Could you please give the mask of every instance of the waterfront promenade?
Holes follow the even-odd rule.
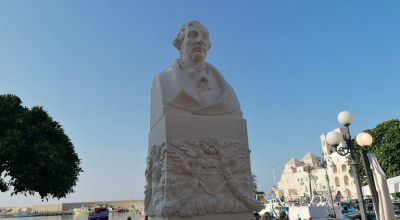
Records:
[[[46,204],[37,204],[24,206],[6,207],[0,207],[0,214],[15,214],[21,212],[25,212],[38,213],[71,211],[75,208],[79,208],[83,206],[90,208],[100,204],[108,204],[114,207],[119,207],[125,209],[134,210],[138,210],[143,212],[144,206],[143,200],[115,200],[111,201],[94,201],[82,202],[68,203]]]

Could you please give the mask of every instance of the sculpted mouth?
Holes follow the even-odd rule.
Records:
[[[205,52],[205,51],[206,50],[201,47],[196,47],[193,49],[194,51]]]

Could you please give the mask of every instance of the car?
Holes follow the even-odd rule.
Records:
[[[341,219],[342,220],[361,220],[361,216],[360,212],[352,212],[354,213],[349,213],[344,215]],[[375,213],[371,212],[369,213],[367,213],[367,220],[377,220]]]
[[[395,217],[399,218],[397,217],[400,217],[400,210],[396,210],[394,211]]]
[[[374,211],[374,207],[373,203],[366,203],[365,205],[367,212],[372,211],[370,212]]]

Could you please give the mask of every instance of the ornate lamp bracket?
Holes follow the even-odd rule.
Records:
[[[348,147],[338,146],[337,149],[337,153],[342,156],[344,156],[348,155],[350,151]]]

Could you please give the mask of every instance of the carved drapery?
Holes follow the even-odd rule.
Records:
[[[255,210],[260,210],[263,206],[252,196],[253,182],[253,178],[250,171],[250,161],[249,156],[250,152],[247,145],[232,141],[225,141],[221,143],[216,139],[207,137],[193,140],[185,140],[171,141],[167,147],[165,144],[154,145],[151,150],[147,160],[146,178],[147,182],[145,194],[146,214],[150,216],[159,216],[163,217],[174,216],[186,216],[203,215],[209,213],[222,213],[247,212]]]

